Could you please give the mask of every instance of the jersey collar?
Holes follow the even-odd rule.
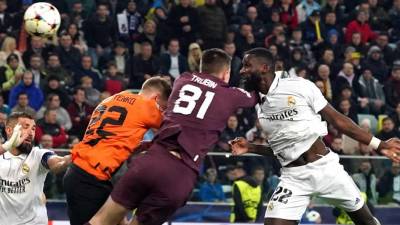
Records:
[[[272,94],[274,92],[278,85],[281,78],[282,71],[276,71],[275,73],[275,77],[272,83],[268,93],[267,95]]]
[[[275,77],[271,85],[267,94],[265,95],[263,95],[267,97],[270,96],[272,94],[273,94],[277,87],[281,78],[282,74],[283,71],[276,71],[275,73]],[[263,96],[261,96],[260,94],[261,99]]]
[[[204,79],[208,79],[213,81],[215,82],[221,86],[225,86],[226,87],[230,85],[226,83],[220,79],[212,75],[207,74],[198,72],[197,72],[193,73],[193,74],[200,77]]]
[[[8,160],[12,158],[21,158],[19,159],[23,160],[28,156],[25,154],[20,154],[16,156],[7,151],[7,152],[4,153],[3,156],[4,159]]]

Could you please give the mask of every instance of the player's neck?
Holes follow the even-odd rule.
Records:
[[[153,99],[154,99],[154,94],[151,92],[145,90],[141,90],[138,94],[139,95],[143,98],[148,100]]]
[[[10,153],[15,156],[17,156],[21,154],[21,153],[18,149],[14,148],[11,150],[10,149]]]
[[[265,95],[268,94],[270,88],[274,80],[276,75],[273,73],[269,73],[262,76],[261,79],[259,86],[259,91],[263,94]]]

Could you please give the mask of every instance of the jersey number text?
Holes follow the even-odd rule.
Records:
[[[96,145],[100,140],[105,139],[106,139],[110,136],[116,135],[115,134],[115,133],[105,130],[104,128],[107,124],[114,125],[121,125],[123,124],[125,120],[127,115],[127,111],[126,108],[119,106],[112,106],[107,110],[105,109],[101,111],[100,112],[98,116],[91,119],[88,130],[86,131],[86,135],[90,135],[96,133],[99,137],[86,142],[86,144],[88,144],[92,146]],[[115,119],[110,117],[106,117],[103,119],[101,118],[104,114],[106,111],[111,113],[112,112],[119,113],[119,115],[118,119]],[[101,123],[100,123],[99,127],[92,129],[91,130],[91,125],[102,119]]]
[[[288,189],[284,188],[280,186],[279,186],[273,195],[271,199],[273,201],[277,201],[286,204],[288,202],[288,198],[292,196],[292,191]]]
[[[200,88],[193,85],[187,84],[186,83],[181,89],[179,93],[179,98],[175,101],[175,105],[173,109],[173,112],[185,115],[188,115],[192,113],[198,101],[203,93],[201,89]],[[216,93],[208,91],[205,94],[205,98],[200,107],[196,116],[196,118],[201,119],[203,119]],[[181,106],[181,102],[188,103],[184,106]]]

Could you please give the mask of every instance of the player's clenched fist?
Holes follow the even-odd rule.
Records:
[[[247,153],[249,150],[249,144],[247,140],[245,138],[241,137],[239,137],[235,138],[235,139],[228,142],[231,147],[233,156],[234,155],[241,155]]]
[[[400,139],[398,138],[392,138],[385,142],[385,144],[380,151],[381,154],[384,155],[389,158],[395,162],[400,162]]]

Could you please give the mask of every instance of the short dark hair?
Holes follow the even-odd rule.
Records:
[[[11,113],[8,117],[6,121],[6,126],[7,126],[11,123],[17,120],[19,119],[17,118],[27,118],[32,120],[34,119],[33,116],[27,113],[23,112],[15,112]]]
[[[231,62],[231,58],[226,52],[221,49],[216,48],[212,48],[203,52],[200,67],[201,72],[214,75],[218,74],[222,72],[224,68],[230,68]]]
[[[339,135],[335,136],[334,136],[332,140],[339,139],[343,140],[343,137]]]
[[[102,6],[107,7],[105,8],[109,9],[109,5],[108,4],[104,2],[99,2],[101,3],[98,3],[96,8],[98,9]]]
[[[69,36],[72,40],[72,38],[71,34],[70,34],[66,32],[61,32],[60,37],[60,38],[64,36]]]
[[[174,41],[179,43],[177,44],[181,44],[180,43],[179,39],[175,38],[171,38],[168,43],[168,44],[172,44],[170,43]]]
[[[12,60],[17,60],[19,62],[18,54],[17,56],[15,53],[11,53],[7,58],[6,61],[8,65],[11,61]]]
[[[41,60],[42,56],[39,54],[35,54],[37,53],[33,54],[30,56],[30,59],[35,58],[40,58]]]
[[[265,168],[263,166],[259,165],[256,166],[251,169],[251,175],[254,175],[256,171],[260,171],[261,170],[265,172]]]
[[[46,102],[47,104],[52,101],[52,99],[56,96],[60,98],[60,96],[58,94],[54,93],[49,93],[46,98]]]
[[[148,46],[153,47],[151,42],[148,41],[144,41],[139,44],[144,47],[144,46]]]
[[[81,87],[76,87],[73,91],[73,95],[75,95],[79,92],[77,91],[81,91],[85,92],[85,89]]]
[[[48,115],[49,113],[53,111],[56,112],[58,111],[55,109],[53,109],[47,108],[44,113],[44,115]]]
[[[92,57],[90,55],[86,54],[85,54],[81,56],[81,60],[84,58],[90,58],[92,61]]]
[[[17,98],[18,100],[20,96],[24,95],[28,96],[29,95],[25,92],[21,92],[19,93],[18,93]]]
[[[269,67],[273,69],[274,67],[274,58],[272,54],[268,49],[260,47],[256,48],[254,48],[244,53],[250,55],[252,56],[250,57],[254,57],[262,61],[262,63],[264,63]]]
[[[166,80],[160,77],[153,77],[151,78],[146,80],[143,84],[142,88],[143,90],[152,88],[157,90],[160,91],[162,99],[167,100],[170,94],[171,94],[172,88]]]
[[[387,121],[392,121],[390,122],[394,123],[394,120],[390,117],[386,117],[382,120],[382,124],[383,123]]]
[[[48,55],[48,59],[50,59],[50,57],[57,57],[59,60],[59,55],[56,53],[51,53]]]
[[[394,65],[392,69],[392,72],[394,72],[398,70],[400,70],[400,66],[398,65]]]
[[[234,42],[232,41],[228,42],[224,42],[224,48],[229,45],[232,45],[236,46]]]

